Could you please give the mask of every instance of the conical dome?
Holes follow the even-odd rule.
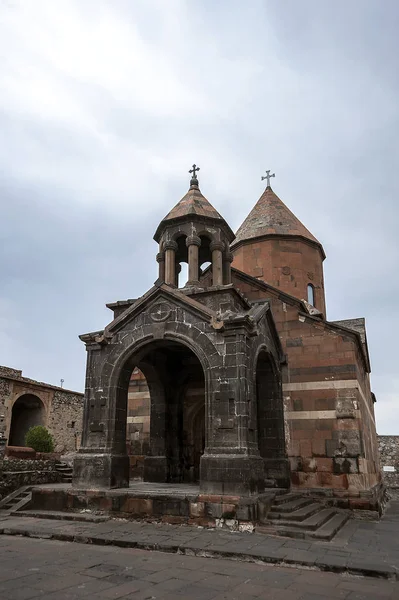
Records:
[[[237,231],[235,239],[232,244],[232,247],[236,247],[239,243],[256,238],[275,235],[282,236],[292,236],[304,238],[318,245],[324,257],[324,252],[321,244],[309,231],[290,210],[274,192],[270,186],[268,186],[252,210]]]
[[[162,231],[169,222],[174,221],[178,221],[195,216],[202,218],[210,219],[219,224],[225,229],[230,242],[235,237],[234,234],[224,219],[203,195],[200,190],[197,178],[193,177],[190,183],[190,187],[188,191],[183,197],[162,220],[154,236],[155,241],[159,242]]]
[[[194,215],[222,220],[223,218],[218,212],[203,195],[197,186],[192,185],[186,194],[164,218],[163,221],[167,221],[189,215]]]
[[[231,247],[234,256],[233,267],[276,288],[300,299],[306,300],[325,315],[325,306],[323,264],[325,254],[321,244],[289,209],[268,185],[256,204],[238,230]]]

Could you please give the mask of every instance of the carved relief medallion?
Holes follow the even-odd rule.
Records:
[[[169,317],[171,313],[171,306],[166,302],[160,302],[156,304],[151,308],[150,315],[151,319],[155,322],[159,322],[166,321]]]

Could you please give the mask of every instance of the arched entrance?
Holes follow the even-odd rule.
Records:
[[[122,370],[119,382],[116,403],[118,437],[126,439],[126,421],[141,423],[143,428],[149,426],[149,440],[146,448],[147,452],[144,462],[144,479],[148,481],[169,482],[194,482],[199,480],[199,471],[200,459],[205,447],[205,381],[203,369],[199,360],[192,350],[180,343],[168,340],[160,340],[147,345],[128,359]],[[145,376],[150,398],[149,415],[135,415],[132,409],[128,412],[128,399],[129,389],[131,397],[131,372],[138,368]],[[148,405],[145,409],[148,414]]]
[[[265,465],[265,476],[269,481],[269,485],[277,485],[281,487],[289,487],[288,466],[287,468],[284,423],[284,411],[281,378],[273,360],[268,352],[262,350],[257,358],[256,373],[256,395],[257,417],[258,449]]]
[[[24,394],[17,399],[12,408],[12,413],[9,440],[8,441],[8,445],[13,446],[25,446],[25,437],[28,431],[31,427],[44,424],[45,414],[44,406],[40,398],[32,394]]]

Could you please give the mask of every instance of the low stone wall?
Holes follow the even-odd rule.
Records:
[[[40,460],[18,459],[17,458],[0,460],[0,500],[22,486],[50,483],[56,483],[61,481],[61,476],[56,469],[57,460]]]
[[[378,437],[380,456],[380,460],[384,483],[389,490],[395,490],[397,494],[399,491],[399,435],[391,436],[379,435]]]

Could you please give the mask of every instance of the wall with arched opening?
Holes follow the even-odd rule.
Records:
[[[150,346],[147,352],[136,358],[137,364],[132,370],[127,390],[126,443],[130,464],[130,478],[135,479],[141,478],[146,474],[144,465],[147,458],[151,465],[151,457],[164,456],[166,464],[165,480],[191,482],[198,481],[200,461],[205,445],[205,386],[203,370],[199,361],[193,352],[181,344],[169,342],[161,342]]]
[[[25,437],[29,429],[34,426],[40,425],[44,425],[45,421],[45,409],[43,403],[39,397],[32,394],[22,394],[14,403],[12,409],[10,432],[8,443],[11,446],[25,446]]]

